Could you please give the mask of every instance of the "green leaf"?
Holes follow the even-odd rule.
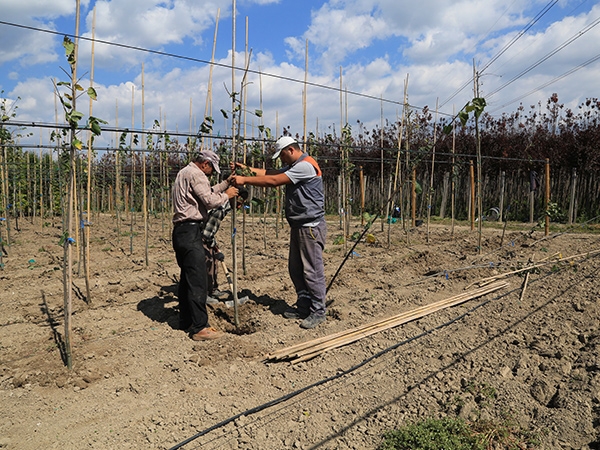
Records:
[[[90,123],[90,126],[91,130],[94,135],[99,136],[101,133],[101,128],[99,124],[95,121],[94,121]]]
[[[75,84],[74,87],[74,89],[78,91],[82,91],[84,90],[82,86],[78,84]]]
[[[79,139],[75,138],[72,141],[72,146],[79,150],[81,150],[83,146],[83,144]]]
[[[451,134],[453,130],[453,125],[451,124],[447,125],[446,124],[443,128],[443,133],[447,135]]]
[[[74,110],[75,111],[72,111],[70,115],[71,119],[77,121],[77,122],[83,118],[83,113],[79,112]]]
[[[226,110],[222,109],[220,111],[226,120],[227,118],[228,120],[228,115]]]
[[[92,121],[97,121],[99,123],[104,124],[108,124],[108,122],[99,118],[92,116],[90,116],[89,120]]]
[[[255,115],[258,117],[262,117],[263,113],[263,111],[258,109],[255,110]]]
[[[462,125],[465,126],[467,122],[469,117],[468,112],[464,111],[462,111],[458,113],[458,117],[460,120]]]
[[[92,87],[89,87],[87,91],[88,96],[93,100],[97,100],[97,94],[96,90]]]
[[[68,57],[72,55],[74,53],[75,45],[68,36],[64,36],[63,42],[63,46],[65,49],[65,55]]]
[[[69,82],[62,81],[57,83],[57,86],[70,86],[71,83]]]

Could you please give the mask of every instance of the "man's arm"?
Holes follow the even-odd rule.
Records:
[[[241,186],[246,184],[261,187],[275,187],[292,183],[289,177],[284,173],[278,173],[274,174],[267,174],[259,175],[252,177],[247,177],[238,175],[234,175],[232,178],[236,185]]]

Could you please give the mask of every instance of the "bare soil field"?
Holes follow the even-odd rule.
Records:
[[[287,271],[288,228],[278,230],[256,218],[237,223],[238,291],[250,299],[239,307],[240,327],[235,326],[234,309],[223,303],[208,308],[212,326],[227,332],[221,340],[196,343],[178,328],[177,282],[179,274],[168,231],[157,218],[150,225],[149,266],[145,264],[141,222],[136,223],[132,253],[125,220],[117,234],[115,218],[107,215],[95,219],[91,232],[91,303],[85,303],[85,278],[76,275],[72,322],[73,369],[66,369],[60,350],[64,338],[61,229],[21,220],[0,275],[0,449],[146,449],[150,448],[255,449],[377,449],[385,431],[428,417],[458,416],[468,420],[509,421],[515,427],[533,433],[541,449],[600,449],[600,230],[574,229],[545,237],[543,230],[524,224],[517,230],[484,225],[481,253],[476,230],[439,223],[406,231],[397,223],[383,229],[378,221],[370,230],[376,242],[360,242],[328,291],[328,321],[313,330],[301,330],[298,321],[284,319],[282,312],[296,300]],[[467,292],[483,280],[503,274],[508,287],[380,332],[302,362],[265,360],[267,354],[293,345],[357,327]],[[330,218],[325,264],[328,283],[336,272],[353,243],[334,245],[340,229],[338,218]],[[228,266],[232,267],[229,217],[218,235]],[[229,288],[221,270],[220,289]],[[539,263],[526,277],[524,268]],[[357,221],[351,231],[363,231]]]

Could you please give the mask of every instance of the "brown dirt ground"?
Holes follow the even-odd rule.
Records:
[[[119,240],[113,216],[96,217],[91,232],[91,305],[84,302],[85,281],[76,275],[72,322],[73,370],[66,369],[59,348],[64,336],[60,228],[21,220],[0,277],[0,449],[123,449],[171,448],[189,439],[185,449],[374,449],[381,443],[383,432],[422,418],[457,415],[468,420],[510,420],[523,429],[538,434],[541,449],[600,449],[600,293],[598,253],[557,263],[556,259],[600,250],[599,230],[553,233],[545,239],[543,230],[524,225],[503,235],[500,226],[484,225],[481,254],[477,253],[478,236],[468,228],[441,223],[422,227],[404,233],[399,223],[387,228],[375,223],[371,231],[378,242],[358,245],[330,289],[328,321],[314,330],[302,330],[296,321],[285,320],[281,314],[296,299],[287,272],[287,227],[277,233],[271,222],[266,229],[259,219],[246,220],[243,252],[241,231],[237,235],[239,297],[248,295],[251,299],[239,308],[240,328],[234,325],[234,310],[224,305],[210,307],[211,324],[227,333],[220,341],[196,343],[177,327],[176,282],[179,274],[168,234],[158,217],[150,226],[149,266],[145,266],[139,218],[131,254],[127,220],[122,223]],[[300,363],[264,361],[269,352],[404,312],[460,293],[477,280],[522,268],[532,260],[550,262],[531,273],[522,297],[523,274],[507,276],[508,288],[382,332]],[[331,218],[325,258],[328,282],[337,270],[350,246],[332,244],[340,231],[338,218]],[[227,264],[231,266],[229,217],[219,233]],[[351,231],[362,231],[360,223],[354,223]],[[222,272],[220,288],[228,287]]]

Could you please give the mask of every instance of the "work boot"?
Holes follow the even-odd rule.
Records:
[[[228,297],[229,299],[229,293],[225,291],[222,291],[218,289],[214,289],[210,294],[210,296],[216,299],[221,300],[226,300]]]
[[[194,341],[211,340],[217,339],[223,336],[223,332],[219,331],[212,327],[208,327],[199,331],[191,336]]]
[[[283,314],[284,317],[288,319],[303,319],[307,318],[310,314],[304,314],[300,312],[297,308],[288,308]]]
[[[311,329],[326,321],[326,315],[321,315],[311,314],[303,320],[300,324],[300,327],[306,329]]]
[[[219,300],[213,297],[207,295],[206,302],[207,305],[215,305],[219,303]]]

